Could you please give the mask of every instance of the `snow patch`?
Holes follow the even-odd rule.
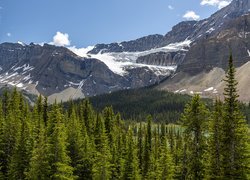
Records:
[[[17,43],[23,46],[27,45],[26,44],[20,41],[17,41]]]
[[[213,32],[215,29],[216,28],[211,27],[213,28],[211,28],[207,31],[206,32],[206,33],[210,33],[209,34]]]
[[[184,89],[179,91],[180,93],[188,91],[186,90],[188,89]]]
[[[247,52],[249,57],[250,57],[250,50],[248,48]]]
[[[19,83],[15,86],[19,88],[25,87],[24,86],[24,84],[23,83]]]
[[[206,92],[213,91],[214,89],[214,87],[211,87],[204,90]]]
[[[93,50],[95,46],[89,46],[86,48],[77,48],[74,46],[67,48],[77,55],[81,57],[89,57],[88,54],[89,51]]]

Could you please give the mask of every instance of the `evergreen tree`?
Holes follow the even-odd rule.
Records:
[[[222,174],[221,167],[222,169],[221,154],[222,145],[221,147],[222,134],[222,130],[223,126],[222,125],[223,109],[223,105],[221,101],[217,99],[216,99],[214,107],[214,112],[213,110],[210,126],[209,146],[210,163],[209,167],[208,176],[213,179],[217,179],[222,178]]]
[[[6,177],[8,176],[8,172],[9,166],[13,152],[16,146],[16,141],[18,140],[21,126],[21,122],[20,117],[21,119],[20,102],[20,97],[17,92],[18,91],[15,91],[10,95],[6,92],[4,96],[3,105],[3,113],[5,118],[3,119],[3,123],[2,132],[3,130],[2,139],[2,148],[1,146],[2,151],[1,168],[2,174]]]
[[[5,157],[4,148],[4,138],[3,140],[4,136],[4,116],[3,111],[2,102],[0,99],[0,179],[4,179],[4,177],[5,177],[3,172],[4,166],[4,161],[6,161]]]
[[[45,132],[44,125],[41,125],[39,131],[39,135],[37,139],[35,141],[34,147],[32,152],[32,156],[29,164],[29,168],[27,173],[26,174],[26,179],[33,180],[35,179],[44,180],[48,179],[50,177],[50,173],[51,167],[49,163],[49,159],[48,154],[49,154],[48,149],[47,139],[45,135],[46,135]]]
[[[24,106],[22,102],[20,106],[20,109],[22,109],[23,115],[21,115],[21,124],[20,131],[18,132],[16,141],[15,145],[11,159],[9,166],[9,170],[8,175],[9,179],[25,179],[25,171],[27,170],[29,163],[29,159],[30,161],[32,147],[31,142],[30,122],[30,117],[26,113],[28,112],[28,108],[26,105],[26,110],[23,108]]]
[[[173,179],[174,173],[174,166],[173,159],[167,144],[166,140],[164,140],[161,145],[160,152],[160,156],[158,162],[158,173],[159,179],[165,180],[169,180]]]
[[[75,109],[76,108],[72,107],[71,112],[67,126],[67,141],[69,145],[68,144],[69,155],[71,159],[71,165],[74,169],[74,174],[80,179],[90,179],[92,175],[91,174],[91,169],[92,165],[91,160],[91,152],[93,152],[92,146],[91,144],[85,128],[82,127],[85,125],[81,125],[79,119],[76,114]]]
[[[111,107],[106,107],[103,112],[103,115],[105,127],[106,133],[109,139],[109,142],[111,142],[111,130],[112,132],[114,122],[113,121],[114,115],[113,111]]]
[[[92,171],[93,175],[93,179],[110,179],[111,177],[111,168],[112,166],[111,161],[111,157],[108,140],[108,137],[106,136],[104,123],[102,117],[99,115],[97,115],[96,121],[96,125],[94,133],[95,139],[96,154],[94,158],[94,162]]]
[[[124,165],[125,153],[125,146],[122,140],[122,135],[123,131],[122,127],[121,118],[119,114],[115,116],[110,135],[111,139],[110,144],[110,150],[112,157],[111,163],[113,167],[112,168],[112,179],[121,179],[122,177],[122,173]]]
[[[224,90],[225,102],[224,114],[223,119],[223,123],[222,128],[223,126],[222,149],[222,162],[223,178],[230,179],[247,179],[247,174],[249,174],[249,153],[247,148],[248,136],[247,137],[248,128],[246,123],[246,119],[243,116],[239,109],[239,104],[237,90],[237,82],[235,78],[235,73],[236,71],[233,64],[233,59],[231,53],[229,60],[229,65],[225,80],[226,86]]]
[[[48,106],[47,97],[44,98],[43,107],[43,118],[45,126],[47,126],[48,118]]]
[[[142,169],[143,163],[143,148],[144,150],[143,145],[143,135],[142,128],[142,124],[140,121],[138,132],[137,138],[138,140],[137,139],[138,149],[138,154],[139,164],[139,168]]]
[[[152,167],[152,153],[151,155],[152,149],[152,118],[150,117],[148,117],[147,122],[147,129],[145,138],[144,149],[143,166],[143,176],[145,179],[148,175],[148,173],[153,173],[149,171]]]
[[[51,166],[51,178],[54,179],[72,179],[76,178],[73,175],[73,169],[70,165],[71,161],[70,158],[67,153],[67,145],[66,141],[67,137],[66,135],[65,126],[63,122],[63,116],[59,107],[55,104],[52,109],[51,113],[50,114],[48,128],[49,148],[49,162]]]
[[[206,126],[208,118],[208,113],[206,108],[204,104],[200,99],[199,95],[195,95],[192,100],[190,104],[188,104],[184,111],[184,112],[181,119],[183,127],[185,128],[184,134],[185,138],[185,142],[187,146],[187,179],[203,179],[205,175],[205,164],[206,140],[205,134],[206,132]]]
[[[137,155],[137,147],[135,146],[133,134],[131,127],[128,132],[127,138],[126,153],[125,164],[123,176],[123,179],[127,179],[136,180],[140,179],[139,167]]]
[[[175,168],[174,173],[175,173],[174,175],[175,179],[180,179],[183,168],[184,165],[185,167],[185,161],[186,163],[185,158],[186,158],[185,155],[186,153],[184,152],[183,141],[183,135],[182,137],[181,133],[179,129],[176,133],[175,146],[175,148],[173,154],[172,153],[174,165]]]
[[[83,117],[83,121],[85,126],[89,136],[91,133],[92,135],[94,127],[94,123],[93,110],[91,105],[89,101],[87,100],[86,99],[83,103],[83,108],[82,106],[83,110],[82,109]]]

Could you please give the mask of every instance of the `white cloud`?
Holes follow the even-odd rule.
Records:
[[[168,9],[173,10],[175,8],[171,5],[168,5]]]
[[[193,11],[188,11],[183,15],[183,19],[184,18],[188,20],[196,20],[200,19],[200,16],[198,15]]]
[[[55,36],[53,38],[53,42],[49,43],[57,46],[69,46],[70,44],[69,35],[66,33],[57,32]]]
[[[12,35],[9,31],[6,35],[9,37],[13,36]]]
[[[206,5],[215,6],[219,8],[220,9],[230,4],[232,0],[202,0],[200,4],[202,5]]]

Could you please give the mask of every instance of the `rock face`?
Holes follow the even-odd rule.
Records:
[[[89,52],[89,53],[94,54],[100,53],[100,52],[104,53],[111,52],[130,52],[143,51],[151,49],[156,47],[163,42],[165,36],[156,34],[157,35],[151,35],[134,40],[130,41],[125,41],[120,43],[104,44],[97,44],[94,49]]]
[[[58,47],[46,44],[42,46],[33,44],[28,45],[24,45],[9,43],[0,44],[0,85],[11,85],[35,94],[41,94],[52,98],[59,97],[59,100],[65,100],[71,98],[77,98],[111,92],[122,89],[144,87],[158,82],[165,78],[163,75],[155,73],[153,69],[145,67],[136,68],[132,68],[128,70],[126,75],[122,76],[115,73],[109,69],[109,67],[99,60],[92,58],[83,58],[78,56],[66,48],[62,47]]]
[[[179,65],[175,74],[157,87],[159,89],[173,91],[177,93],[186,93],[191,94],[198,93],[204,96],[213,97],[222,96],[223,88],[224,84],[222,83],[227,67],[230,50],[233,54],[234,60],[234,64],[237,68],[237,78],[239,82],[239,87],[240,100],[245,101],[250,101],[250,95],[246,85],[250,79],[246,70],[249,66],[250,56],[250,0],[234,0],[230,5],[213,14],[210,18],[197,22],[195,31],[189,36],[194,39],[182,63]]]
[[[154,53],[147,55],[138,57],[136,61],[138,63],[152,65],[166,66],[170,66],[177,65],[177,66],[181,64],[185,57],[186,53],[185,51],[183,51],[178,52],[160,52]]]
[[[195,42],[190,49],[186,56],[185,61],[179,66],[178,71],[182,71],[187,72],[191,74],[196,74],[202,71],[206,71],[210,70],[215,67],[219,67],[225,69],[227,68],[228,55],[231,48],[235,61],[236,68],[244,64],[250,60],[249,54],[250,44],[250,15],[245,15],[232,20],[227,22],[221,31],[212,36],[207,38],[203,38]]]

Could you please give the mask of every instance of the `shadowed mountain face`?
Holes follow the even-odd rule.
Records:
[[[67,100],[70,98],[80,98],[125,89],[135,88],[147,86],[159,83],[163,80],[166,79],[159,87],[163,89],[174,91],[182,90],[175,88],[179,87],[187,77],[191,78],[212,71],[217,67],[223,71],[226,70],[229,51],[232,50],[234,57],[236,66],[240,67],[250,60],[250,0],[234,0],[230,5],[220,10],[208,18],[200,21],[188,21],[182,22],[173,27],[172,30],[165,35],[151,35],[134,40],[119,43],[105,44],[99,44],[89,49],[77,49],[58,47],[46,44],[42,46],[34,44],[29,45],[9,43],[4,43],[0,45],[0,85],[3,86],[7,84],[13,86],[23,89],[32,94],[42,94],[49,97],[52,102],[54,99],[63,100]],[[211,85],[201,83],[199,86],[203,89]]]
[[[27,45],[8,43],[4,43],[0,45],[0,78],[1,76],[0,83],[2,86],[8,84],[28,91],[31,93],[38,94],[40,93],[46,96],[61,99],[63,99],[65,95],[68,98],[76,98],[111,92],[116,90],[142,87],[151,85],[160,81],[164,78],[166,74],[171,74],[170,70],[165,71],[162,76],[161,73],[156,74],[152,68],[142,67],[128,69],[126,74],[122,75],[119,75],[110,70],[104,63],[96,59],[90,58],[81,58],[66,48],[52,46],[46,44],[42,46],[33,44]]]

